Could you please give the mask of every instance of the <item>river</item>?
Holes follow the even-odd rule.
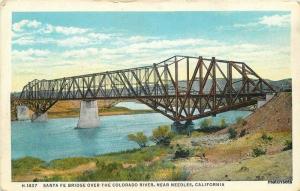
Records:
[[[121,151],[139,147],[134,142],[128,141],[127,136],[128,134],[142,131],[148,136],[152,135],[152,130],[161,125],[168,125],[172,124],[172,121],[161,114],[157,113],[148,113],[146,114],[122,115],[106,116],[100,117],[100,123],[99,128],[89,129],[75,129],[77,124],[78,118],[66,118],[50,119],[46,122],[17,121],[13,121],[11,126],[12,132],[12,158],[16,159],[27,156],[37,157],[43,160],[48,161],[55,159],[79,156],[92,156],[107,153]],[[234,123],[237,117],[245,117],[251,113],[247,111],[230,111],[228,112],[222,113],[212,118],[215,123],[217,123],[223,118],[225,118],[227,123]],[[116,105],[129,108],[130,109],[151,109],[142,104],[131,102],[123,102]],[[199,126],[201,119],[194,121],[195,127]]]

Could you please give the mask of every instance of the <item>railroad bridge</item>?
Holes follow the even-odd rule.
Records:
[[[12,107],[24,107],[25,106],[34,112],[31,120],[37,120],[44,115],[58,100],[81,100],[80,121],[91,121],[98,117],[97,103],[95,100],[101,99],[105,100],[112,99],[135,99],[174,121],[178,123],[184,121],[190,121],[223,112],[253,105],[256,105],[258,101],[266,99],[267,95],[275,93],[274,89],[252,69],[248,65],[243,62],[232,61],[216,59],[215,57],[209,58],[176,55],[161,62],[147,66],[75,76],[49,80],[34,80],[25,85],[21,93],[12,100]]]

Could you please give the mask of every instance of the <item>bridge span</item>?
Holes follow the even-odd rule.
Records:
[[[163,61],[147,66],[111,71],[75,76],[49,80],[44,79],[31,81],[24,86],[22,91],[16,98],[12,99],[12,106],[24,105],[34,112],[33,120],[44,114],[59,100],[81,100],[88,102],[100,99],[106,100],[111,99],[135,99],[146,105],[176,122],[185,121],[189,121],[223,112],[257,104],[258,100],[265,99],[267,94],[272,94],[276,92],[269,84],[244,62],[231,61],[216,59],[215,57],[209,58],[176,55]]]

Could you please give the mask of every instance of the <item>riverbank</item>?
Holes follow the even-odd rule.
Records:
[[[48,163],[36,158],[28,157],[12,161],[12,177],[13,181],[144,181],[148,181],[205,180],[270,180],[275,178],[288,179],[292,177],[292,151],[284,149],[286,140],[291,140],[291,132],[280,132],[267,135],[273,138],[270,142],[266,142],[261,138],[263,134],[255,134],[232,140],[227,140],[220,143],[214,144],[213,138],[214,134],[209,134],[194,132],[191,137],[184,135],[180,135],[173,140],[170,146],[160,146],[156,145],[143,148],[107,154],[91,157],[76,157],[53,160]],[[189,150],[190,155],[184,158],[174,159],[174,154],[178,149],[176,145],[181,142],[190,142],[201,139],[210,141],[210,146],[200,146],[196,144],[189,146],[181,144],[181,147]],[[259,147],[267,150],[268,152],[259,156],[252,155],[253,149]],[[207,139],[208,135],[212,139]]]
[[[286,180],[292,178],[292,99],[291,93],[282,93],[277,95],[268,103],[246,118],[244,119],[237,119],[236,123],[216,132],[198,132],[194,131],[190,136],[186,135],[174,135],[169,146],[154,145],[143,148],[89,157],[75,157],[53,160],[46,162],[36,158],[28,157],[12,160],[12,177],[13,181],[127,181],[141,181],[150,180],[154,181],[189,180],[222,180],[226,181],[243,180]],[[179,151],[185,153],[180,157],[175,157]]]
[[[150,109],[131,109],[126,107],[118,106],[116,105],[121,102],[119,101],[121,100],[97,100],[98,110],[98,111],[99,116],[103,116],[124,115],[128,115],[141,114],[150,113],[154,113],[156,112]],[[71,100],[67,101],[59,101],[47,111],[48,115],[48,118],[52,119],[59,118],[68,118],[79,117],[80,113],[80,101],[76,100]],[[15,109],[11,109],[11,121],[16,121],[17,119],[16,114],[16,110]],[[31,111],[28,112],[30,116],[34,113]],[[136,103],[136,101],[131,101],[129,102]]]
[[[99,108],[98,111],[99,116],[104,116],[123,115],[144,114],[145,113],[154,113],[154,111],[152,110],[146,110],[141,109],[135,110],[129,109],[125,107],[111,106],[113,107],[105,108]],[[52,110],[48,111],[48,118],[65,118],[78,117],[80,114],[80,109],[78,108],[66,108],[66,109],[62,111]]]

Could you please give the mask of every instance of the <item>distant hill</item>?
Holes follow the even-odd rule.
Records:
[[[280,91],[288,89],[291,89],[292,85],[292,79],[290,78],[286,79],[284,79],[276,81],[265,79],[265,81],[271,85],[275,90],[276,91]],[[232,79],[234,88],[239,89],[242,85],[241,77],[236,79]],[[224,88],[225,84],[226,84],[226,80],[222,78],[217,78],[217,82],[220,87],[220,88]],[[208,79],[208,80],[205,87],[204,86],[204,91],[209,91],[212,84],[212,80],[210,79]],[[198,79],[196,79],[193,85],[193,90],[198,91],[199,89],[199,84]],[[179,86],[182,88],[186,88],[186,81],[179,81]]]
[[[276,91],[279,91],[283,89],[284,90],[290,88],[291,90],[292,86],[292,79],[290,78],[286,79],[284,79],[276,81],[269,80],[267,79],[266,81],[271,84],[273,88],[275,88]]]

